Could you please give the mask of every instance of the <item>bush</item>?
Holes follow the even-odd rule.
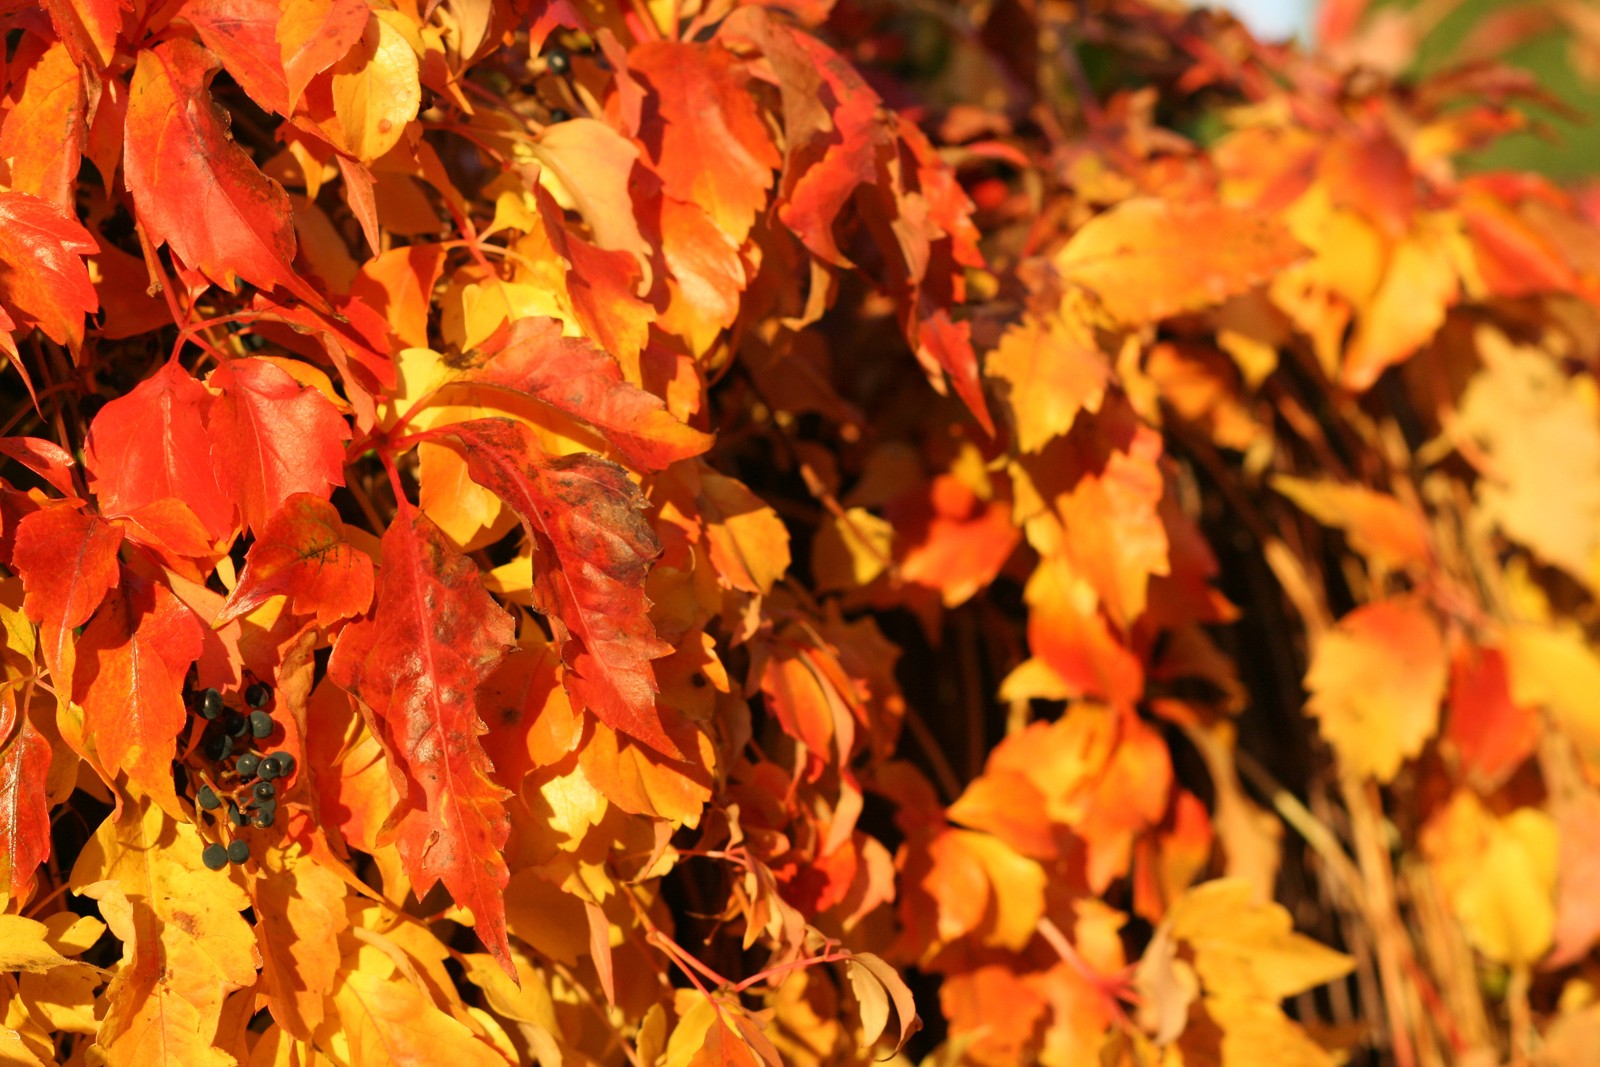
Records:
[[[1463,174],[1456,158],[1521,125],[1528,79],[1482,64],[1407,83],[1372,67],[1258,43],[1228,17],[1127,0],[1070,5],[825,2],[600,6],[568,1],[60,0],[9,10],[0,158],[0,337],[11,363],[1,496],[0,947],[7,1063],[828,1064],[1298,1064],[1585,1063],[1600,1034],[1594,991],[1600,589],[1600,199],[1523,174]]]

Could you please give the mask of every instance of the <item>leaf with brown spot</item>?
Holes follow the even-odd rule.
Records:
[[[509,973],[514,973],[505,928],[502,892],[510,876],[502,852],[509,830],[504,791],[489,778],[491,766],[480,740],[484,727],[476,712],[475,694],[514,641],[513,619],[484,591],[476,564],[456,551],[432,521],[406,502],[383,537],[376,609],[371,618],[345,628],[335,647],[328,674],[369,708],[406,807],[400,838],[400,852],[420,897],[441,880],[456,902],[472,911],[479,938]]]
[[[274,596],[286,596],[291,610],[298,615],[314,615],[319,626],[326,628],[339,620],[363,614],[370,605],[374,587],[372,559],[351,545],[335,506],[309,493],[298,493],[288,497],[247,552],[244,572],[214,622],[219,626],[251,612]]]
[[[672,651],[656,637],[643,587],[660,547],[642,513],[644,496],[621,468],[589,453],[546,458],[529,428],[505,419],[480,419],[430,430],[427,438],[459,442],[474,481],[495,492],[520,516],[535,547],[533,586],[538,609],[550,619],[562,648],[566,686],[574,701],[609,725],[676,759],[683,755],[665,731],[656,699],[658,688],[650,661]]]

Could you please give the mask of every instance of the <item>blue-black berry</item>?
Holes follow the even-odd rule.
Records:
[[[276,795],[276,789],[270,781],[260,781],[252,788],[252,794],[257,800],[264,801],[271,801]]]
[[[245,716],[233,711],[225,712],[222,721],[223,729],[230,737],[237,738],[243,737],[250,729],[249,721]]]
[[[237,804],[231,799],[227,801],[228,816],[230,821],[233,825],[242,827],[246,825],[247,817]]]
[[[212,788],[208,785],[202,785],[195,796],[200,807],[206,810],[215,810],[221,806],[221,800]]]
[[[219,843],[210,843],[204,849],[202,855],[202,861],[207,868],[214,871],[223,869],[228,863],[230,857],[228,849]]]
[[[214,720],[220,715],[223,709],[222,695],[216,688],[208,688],[202,694],[199,705],[199,713],[205,720]]]
[[[279,763],[279,778],[287,778],[293,774],[296,766],[296,761],[293,755],[285,751],[281,751],[273,754]]]
[[[233,739],[222,732],[209,733],[202,742],[201,749],[206,758],[215,761],[225,760],[233,752]]]
[[[549,124],[553,125],[570,121],[572,117],[571,113],[564,109],[560,108],[552,108],[549,114]]]
[[[274,725],[272,718],[267,712],[261,710],[251,711],[248,720],[249,727],[252,738],[263,739],[268,737],[272,732]]]
[[[237,865],[241,865],[250,859],[250,851],[248,843],[237,838],[228,845],[226,852],[227,859]]]
[[[236,769],[241,778],[245,780],[255,776],[261,760],[259,756],[253,753],[246,753],[237,758]]]
[[[546,62],[549,70],[559,76],[565,76],[571,69],[570,57],[564,48],[554,47],[546,55]]]
[[[254,683],[246,689],[246,702],[250,707],[259,709],[264,707],[271,701],[272,691],[269,686],[261,683]]]
[[[269,828],[274,824],[275,818],[276,805],[271,803],[259,805],[253,814],[251,822],[254,827],[264,829]]]
[[[283,765],[279,754],[272,754],[261,760],[257,768],[257,774],[265,781],[270,781],[283,775]]]

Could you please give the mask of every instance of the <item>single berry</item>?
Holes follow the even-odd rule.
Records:
[[[546,58],[548,69],[553,73],[559,76],[565,76],[571,69],[570,57],[564,48],[555,47],[548,52]]]
[[[233,752],[233,739],[224,733],[219,732],[212,734],[208,733],[202,743],[202,753],[209,759],[215,761],[221,761],[227,758]]]
[[[288,752],[280,752],[272,754],[278,759],[279,768],[279,778],[287,778],[293,774],[296,766],[296,761],[292,754]]]
[[[250,727],[249,721],[245,716],[229,710],[224,716],[222,722],[224,731],[231,737],[239,738],[249,731]]]
[[[265,781],[269,781],[283,775],[283,767],[281,759],[277,753],[266,757],[259,762],[256,774]]]
[[[223,869],[228,863],[230,856],[229,849],[219,843],[210,843],[204,849],[202,855],[202,861],[207,868],[214,871]]]
[[[274,823],[276,806],[271,804],[265,804],[258,807],[251,820],[251,824],[257,828],[263,829],[270,828]]]
[[[270,701],[272,697],[272,691],[270,687],[261,683],[254,683],[246,689],[246,702],[250,707],[259,709],[265,707]]]
[[[222,695],[216,688],[208,688],[202,694],[199,706],[199,712],[202,718],[209,720],[214,720],[222,713],[223,707]]]
[[[236,839],[228,845],[226,852],[227,859],[234,864],[241,865],[250,859],[250,851],[248,843],[240,839]]]
[[[553,125],[570,121],[572,117],[571,113],[564,109],[560,108],[554,108],[550,110],[549,120],[549,124]]]
[[[247,780],[255,775],[262,758],[253,753],[246,753],[237,758],[236,769],[241,778]]]
[[[272,718],[267,712],[261,710],[251,711],[248,720],[249,727],[252,738],[263,739],[269,736],[272,732],[274,725]]]
[[[197,801],[200,807],[206,810],[215,810],[221,806],[220,798],[209,785],[203,785],[196,794]]]
[[[254,786],[252,791],[253,795],[257,800],[264,801],[271,801],[276,795],[276,789],[270,781],[261,781]]]
[[[227,803],[229,821],[236,826],[242,826],[246,825],[247,818],[236,803],[230,799]]]

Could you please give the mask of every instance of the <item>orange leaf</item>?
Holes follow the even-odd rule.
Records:
[[[1340,620],[1316,645],[1305,683],[1311,694],[1306,711],[1319,719],[1319,729],[1337,753],[1341,770],[1350,775],[1392,781],[1404,760],[1417,756],[1437,728],[1439,707],[1447,681],[1448,661],[1440,629],[1431,612],[1414,598],[1396,598],[1360,607]]]
[[[199,45],[180,37],[139,52],[130,92],[126,120],[124,172],[137,214],[153,241],[168,244],[184,264],[233,292],[238,278],[265,289],[280,285],[311,305],[325,306],[325,298],[299,278],[292,267],[296,246],[290,202],[281,187],[261,173],[244,149],[230,138],[206,87],[218,66],[213,56]]]
[[[1133,326],[1218,304],[1263,282],[1301,256],[1302,248],[1278,225],[1217,204],[1179,205],[1157,199],[1127,200],[1085,224],[1056,256],[1054,263],[1064,278],[1091,291],[1113,317]]]

